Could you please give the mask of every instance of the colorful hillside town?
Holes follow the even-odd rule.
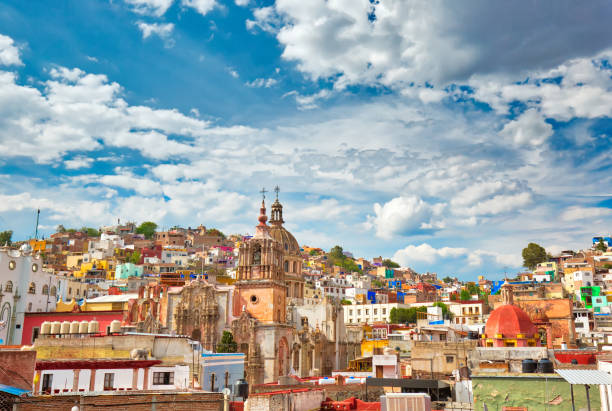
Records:
[[[449,276],[441,279],[434,273],[420,273],[386,258],[359,258],[337,246],[327,250],[301,243],[284,227],[292,211],[283,209],[278,194],[270,207],[262,199],[252,234],[229,235],[205,226],[159,230],[154,222],[125,222],[98,228],[68,229],[61,226],[50,237],[11,242],[11,233],[2,233],[5,243],[0,250],[0,351],[2,402],[10,409],[27,409],[114,406],[131,402],[159,403],[164,409],[287,410],[524,410],[610,409],[612,385],[612,240],[607,236],[597,236],[581,250],[568,250],[552,256],[536,244],[528,244],[523,253],[527,270],[494,282],[482,276],[475,282],[462,282]]]

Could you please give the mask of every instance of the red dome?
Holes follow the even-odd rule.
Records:
[[[496,334],[502,334],[502,338],[516,338],[518,334],[522,334],[527,338],[531,338],[537,333],[537,329],[526,313],[520,307],[510,304],[506,304],[495,309],[490,315],[485,328],[485,333],[488,338],[496,338]]]

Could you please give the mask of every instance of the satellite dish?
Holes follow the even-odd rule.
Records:
[[[225,396],[230,396],[231,392],[231,390],[227,387],[223,389],[222,392]]]

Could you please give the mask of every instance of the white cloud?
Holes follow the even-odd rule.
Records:
[[[245,83],[246,86],[256,88],[269,88],[277,84],[277,80],[273,78],[258,78],[250,82]]]
[[[257,28],[269,33],[273,33],[277,32],[280,27],[282,23],[280,16],[277,14],[276,10],[272,5],[267,7],[258,8],[253,11],[254,20],[246,19],[246,25],[247,29],[253,31]]]
[[[192,8],[200,14],[204,16],[209,12],[217,5],[216,0],[182,0],[182,4],[183,6]]]
[[[239,6],[248,6],[250,4],[250,0],[235,0],[235,4]]]
[[[146,14],[153,15],[159,17],[165,14],[165,13],[170,7],[173,4],[174,0],[125,0],[128,4],[132,5],[134,11],[140,14]]]
[[[76,156],[76,157],[69,159],[65,160],[64,163],[65,168],[68,169],[74,170],[84,168],[89,168],[92,164],[94,160],[92,158],[81,156]]]
[[[147,39],[152,35],[156,35],[165,40],[169,39],[173,31],[174,27],[174,23],[147,23],[140,21],[136,23],[142,33],[143,39]]]
[[[564,221],[576,221],[588,219],[598,219],[596,218],[611,216],[612,214],[612,209],[608,208],[598,207],[592,207],[572,206],[563,211],[560,218]]]
[[[228,66],[227,71],[233,78],[238,78],[239,76],[238,72],[233,68],[229,67]]]
[[[375,216],[368,216],[367,226],[375,229],[377,236],[382,238],[389,239],[396,235],[403,235],[412,234],[432,229],[441,228],[441,223],[438,221],[433,221],[432,217],[439,215],[445,204],[438,204],[433,206],[427,203],[420,198],[415,196],[402,196],[397,197],[382,205],[378,203],[374,203]]]
[[[403,249],[397,251],[393,256],[393,260],[405,267],[413,265],[415,261],[420,262],[425,262],[431,264],[435,263],[439,259],[455,258],[467,255],[470,252],[465,248],[460,248],[444,247],[437,249],[426,243],[417,246],[413,245],[409,245]]]
[[[499,134],[504,138],[512,139],[517,144],[522,145],[541,146],[549,137],[553,135],[553,128],[549,123],[545,122],[543,116],[534,109],[529,109],[517,119],[507,123]]]
[[[14,45],[13,39],[5,35],[0,34],[0,65],[4,65],[8,66],[15,65],[19,66],[23,64],[20,58],[20,55],[18,47]]]

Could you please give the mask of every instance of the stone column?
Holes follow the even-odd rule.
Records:
[[[95,379],[96,369],[91,369],[89,389],[89,391],[94,391],[95,389]]]
[[[133,370],[132,387],[133,390],[138,390],[138,382],[139,368],[137,368]]]
[[[73,372],[74,373],[73,378],[73,386],[72,391],[77,392],[78,392],[79,383],[80,369],[74,369]]]
[[[149,387],[148,388],[149,372],[149,368],[147,367],[148,368],[144,368],[143,386],[143,390],[147,390]]]

